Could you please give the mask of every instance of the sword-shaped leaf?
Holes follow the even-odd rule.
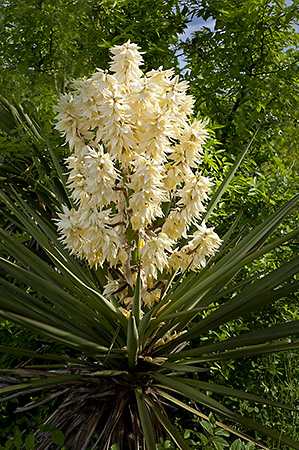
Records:
[[[137,328],[135,316],[131,313],[129,317],[127,331],[127,346],[128,362],[128,366],[130,370],[134,369],[137,363],[137,358],[139,350],[139,341],[138,328]]]
[[[141,308],[141,295],[140,276],[140,271],[139,269],[138,273],[135,286],[133,301],[132,312],[134,316],[136,321],[136,325],[138,326],[140,322]]]
[[[85,338],[79,336],[79,333],[75,334],[40,321],[36,320],[20,315],[10,312],[4,311],[0,308],[0,315],[11,321],[40,334],[63,344],[71,347],[88,354],[92,354],[96,357],[104,357],[109,348],[102,346],[98,345],[97,343]]]
[[[149,406],[165,429],[167,433],[174,442],[179,448],[181,450],[190,450],[190,449],[189,445],[188,445],[180,434],[170,421],[166,415],[162,413],[156,405],[147,397],[145,397],[145,401]]]
[[[244,348],[245,352],[247,347],[251,346],[265,344],[265,343],[290,336],[299,333],[299,319],[259,330],[244,333],[236,337],[226,339],[222,341],[211,344],[205,345],[189,350],[182,351],[176,354],[169,355],[169,360],[179,360],[183,358],[188,358],[185,363],[189,365],[190,358],[212,353],[213,352],[228,352],[229,350],[240,349]],[[283,343],[285,346],[289,343],[285,342]]]
[[[165,398],[165,399],[186,410],[203,419],[208,421],[209,417],[201,412],[199,410],[192,407],[188,404],[183,402],[167,393],[160,389],[157,389],[158,394]],[[245,440],[250,442],[254,442],[257,446],[266,450],[271,450],[263,445],[262,445],[246,435],[234,429],[223,423],[216,420],[214,424]]]
[[[298,282],[289,284],[286,288],[282,288],[277,290],[275,288],[290,278],[298,272],[299,262],[299,257],[297,257],[282,266],[246,288],[215,311],[213,311],[204,319],[187,331],[186,336],[178,337],[177,342],[178,344],[186,339],[190,339],[203,334],[208,331],[214,329],[222,324],[241,316],[244,312],[248,313],[282,297],[287,293],[296,292],[298,288]]]
[[[80,375],[75,374],[71,375],[58,376],[48,379],[35,381],[27,383],[23,383],[15,385],[10,386],[0,389],[0,397],[17,392],[22,392],[35,389],[46,388],[50,388],[64,384],[73,383],[80,380],[83,377]],[[6,401],[3,398],[2,401]]]
[[[135,393],[138,410],[143,433],[146,441],[147,450],[151,450],[155,449],[156,445],[155,433],[152,422],[144,398],[144,394],[140,388],[136,388]]]
[[[196,388],[217,393],[221,395],[235,398],[239,398],[253,402],[258,403],[267,404],[272,406],[299,412],[299,409],[293,408],[278,402],[272,401],[269,399],[253,394],[239,390],[213,383],[199,381],[199,380],[173,378],[186,383]]]
[[[299,443],[259,423],[251,419],[235,414],[223,405],[202,393],[192,387],[187,385],[185,380],[183,382],[158,374],[154,374],[153,376],[159,383],[158,388],[168,388],[188,398],[208,407],[209,408],[216,411],[233,420],[242,424],[246,427],[266,435],[278,441],[279,440],[284,443],[295,449],[299,449]]]

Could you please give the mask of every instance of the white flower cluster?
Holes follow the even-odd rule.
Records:
[[[58,225],[64,243],[78,258],[85,258],[91,266],[102,266],[106,264],[111,269],[105,292],[108,296],[114,293],[128,305],[129,292],[136,280],[137,267],[141,267],[143,300],[149,308],[161,297],[163,281],[159,284],[157,278],[162,279],[162,273],[187,268],[194,270],[205,265],[207,256],[212,255],[221,243],[218,235],[204,224],[198,225],[212,183],[210,179],[201,175],[198,168],[202,158],[202,148],[207,136],[206,123],[189,118],[193,110],[194,98],[186,93],[188,83],[179,81],[172,70],[152,70],[144,75],[140,68],[142,56],[137,45],[129,42],[112,48],[111,74],[100,69],[88,79],[82,79],[73,83],[72,93],[63,96],[59,104],[56,128],[63,133],[73,153],[67,160],[69,171],[69,182],[75,207],[70,210],[66,207],[59,216]],[[187,236],[192,224],[198,228],[193,235]],[[188,244],[180,246],[181,238],[188,238]]]

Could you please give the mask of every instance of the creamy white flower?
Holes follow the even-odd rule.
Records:
[[[69,144],[71,150],[73,149],[75,142],[79,140],[77,131],[79,120],[79,112],[76,107],[76,102],[71,94],[68,94],[61,96],[59,106],[55,108],[59,113],[57,116],[57,122],[55,128],[62,132]]]
[[[161,290],[159,289],[155,289],[152,291],[146,291],[142,292],[142,301],[149,309],[153,307],[155,303],[159,302],[161,298]]]
[[[149,158],[142,157],[142,156],[135,154],[135,159],[133,163],[135,170],[130,179],[128,186],[133,192],[129,201],[129,205],[132,211],[132,215],[131,222],[134,229],[144,228],[149,224],[157,217],[163,217],[163,212],[160,204],[168,199],[166,190],[163,187],[162,179],[164,170],[163,166],[159,165]]]
[[[122,307],[119,307],[118,310],[125,316],[128,321],[131,313],[129,312],[131,311]],[[123,347],[126,349],[127,349],[127,347]]]
[[[163,69],[162,65],[156,70],[152,70],[146,73],[146,76],[151,79],[151,83],[155,83],[163,92],[166,92],[168,86],[170,81],[169,81],[174,74],[174,70],[173,69],[169,69],[163,70]]]
[[[157,271],[162,272],[164,268],[168,266],[168,259],[167,252],[171,252],[173,244],[174,244],[173,240],[168,237],[165,233],[162,232],[146,241],[144,245],[139,251],[140,258],[142,265],[144,271],[146,275],[150,280],[157,277]]]
[[[108,281],[104,287],[103,293],[103,297],[104,296],[108,298],[112,295],[114,294],[120,289],[121,283],[119,279],[108,278]]]
[[[122,45],[113,47],[111,51],[114,55],[110,64],[110,67],[113,72],[115,72],[115,76],[121,84],[122,83],[129,84],[137,80],[142,76],[142,72],[139,68],[143,61],[141,54],[138,50],[141,47],[129,41]]]
[[[166,172],[165,176],[164,181],[165,186],[168,191],[174,191],[178,185],[182,182],[182,175],[181,167],[179,166],[173,166],[172,164],[168,163],[169,164],[165,165]]]
[[[185,184],[184,187],[178,190],[177,194],[180,198],[177,204],[182,208],[181,213],[185,218],[188,224],[190,224],[193,218],[199,218],[201,213],[205,211],[205,206],[204,208],[203,202],[207,200],[208,196],[207,194],[210,190],[210,186],[213,184],[209,178],[201,176],[198,172],[190,178]]]
[[[206,265],[206,259],[208,256],[212,256],[219,247],[221,243],[221,240],[218,235],[214,232],[213,228],[208,228],[204,222],[203,222],[194,233],[191,237],[192,238],[187,245],[186,245],[180,250],[173,253],[169,265],[174,270],[180,269],[185,271],[188,267],[191,270],[195,270]]]
[[[191,125],[186,124],[184,130],[184,132],[181,138],[183,142],[194,142],[200,144],[204,144],[208,136],[208,132],[206,128],[207,125],[209,121],[207,120],[203,122],[203,121],[194,120]]]
[[[175,241],[181,238],[188,238],[186,233],[191,221],[188,219],[187,221],[186,215],[182,214],[180,210],[172,210],[169,214],[162,227],[162,232],[166,233],[169,238]]]
[[[85,175],[85,190],[91,195],[94,204],[106,206],[109,205],[115,196],[113,189],[114,189],[116,182],[119,178],[119,173],[117,172],[111,157],[108,153],[104,153],[103,147],[100,147],[96,150],[91,148],[88,155],[86,155],[83,162]]]

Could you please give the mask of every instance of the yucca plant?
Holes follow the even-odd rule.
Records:
[[[166,435],[182,450],[190,448],[167,416],[173,405],[205,419],[210,410],[220,419],[217,423],[239,435],[245,435],[224,423],[227,419],[299,450],[299,443],[249,418],[232,411],[213,396],[232,397],[288,409],[292,408],[258,396],[209,381],[209,363],[241,358],[299,347],[299,340],[289,340],[299,332],[299,321],[289,322],[214,342],[210,333],[222,325],[295,292],[299,284],[296,280],[299,258],[295,257],[270,273],[257,273],[238,280],[238,273],[263,255],[296,238],[298,229],[277,238],[271,237],[298,201],[295,197],[257,226],[242,235],[236,232],[237,220],[221,239],[206,223],[243,159],[251,143],[242,153],[208,204],[211,180],[201,175],[202,146],[207,136],[206,123],[191,119],[193,100],[186,92],[187,84],[174,77],[172,71],[159,69],[143,75],[139,67],[142,60],[137,45],[129,43],[113,48],[112,74],[100,70],[89,79],[75,81],[72,93],[60,99],[57,128],[64,133],[73,153],[67,160],[69,172],[68,181],[50,145],[45,141],[45,148],[52,158],[56,174],[46,180],[37,181],[19,166],[2,165],[1,196],[7,221],[0,233],[4,251],[9,256],[0,260],[2,270],[0,312],[2,317],[63,346],[63,354],[0,346],[0,351],[30,357],[32,365],[8,371],[27,379],[0,390],[3,401],[27,394],[39,398],[18,409],[24,411],[56,399],[55,408],[45,423],[61,430],[65,437],[65,447],[72,450],[97,449],[108,450],[115,443],[122,449],[154,449],[157,442]],[[14,120],[22,121],[36,139],[45,139],[38,124],[21,110],[4,103],[6,130],[14,112]],[[49,431],[36,431],[36,449],[61,448],[51,442]],[[30,238],[23,243],[16,239],[11,228],[12,222],[17,230]]]

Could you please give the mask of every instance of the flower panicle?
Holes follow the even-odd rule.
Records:
[[[73,81],[71,94],[63,95],[59,103],[56,128],[63,134],[72,152],[66,161],[69,170],[68,183],[75,206],[71,211],[66,206],[58,215],[57,224],[62,241],[73,254],[88,261],[90,266],[101,266],[108,263],[108,280],[104,293],[117,296],[123,302],[124,310],[129,311],[131,307],[129,291],[134,289],[138,268],[140,268],[142,288],[142,304],[149,309],[163,297],[163,284],[158,282],[164,273],[170,273],[176,270],[195,270],[205,266],[207,258],[214,254],[221,242],[217,234],[201,220],[213,181],[202,175],[199,170],[203,155],[203,147],[208,136],[207,121],[192,120],[194,98],[187,93],[188,83],[180,80],[172,68],[165,70],[161,67],[143,74],[141,68],[143,60],[139,45],[129,42],[111,48],[110,72],[99,69],[91,77]],[[190,235],[190,228],[195,225],[196,231]],[[182,239],[189,242],[183,246]]]

